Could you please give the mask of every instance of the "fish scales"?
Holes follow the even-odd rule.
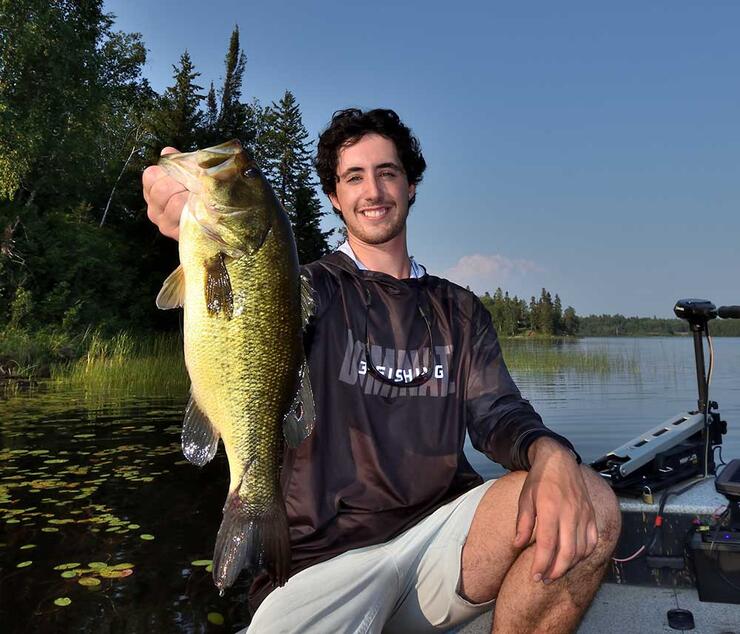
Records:
[[[201,230],[191,218],[185,222],[180,256],[185,270],[186,292],[184,332],[188,372],[193,380],[193,396],[220,432],[228,455],[231,475],[230,492],[240,485],[242,465],[251,465],[246,484],[253,492],[266,490],[264,482],[276,481],[279,467],[278,456],[282,440],[281,422],[295,395],[295,376],[290,372],[300,364],[300,315],[297,259],[285,257],[288,227],[279,227],[279,215],[277,223],[258,252],[251,257],[237,259],[226,265],[232,285],[235,300],[234,315],[231,320],[210,317],[206,309],[201,262],[218,254],[218,246],[200,238]],[[274,496],[271,488],[262,495]]]

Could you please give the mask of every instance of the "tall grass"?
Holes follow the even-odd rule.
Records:
[[[52,366],[51,377],[54,383],[62,387],[80,389],[87,393],[141,396],[181,396],[187,393],[188,381],[183,355],[181,335],[168,333],[139,337],[125,331],[106,339],[96,332],[90,335],[86,352],[81,358],[67,364]]]
[[[588,350],[577,348],[571,344],[564,344],[557,340],[538,340],[533,342],[510,339],[501,341],[505,361],[510,370],[521,373],[546,374],[568,371],[584,374],[608,375],[613,372],[624,372],[639,373],[639,361],[633,356],[618,355],[601,350]]]
[[[43,331],[32,334],[24,330],[10,327],[0,330],[0,378],[19,377],[29,378],[37,376],[48,376],[50,367],[53,363],[62,361],[77,355],[76,347],[77,343],[74,338],[62,333],[53,331]]]

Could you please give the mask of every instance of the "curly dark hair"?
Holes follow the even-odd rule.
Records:
[[[349,108],[335,112],[329,125],[319,136],[315,166],[325,195],[336,194],[337,170],[339,152],[342,148],[357,142],[366,134],[375,133],[384,136],[394,143],[409,183],[416,185],[421,182],[426,165],[418,140],[407,126],[402,123],[396,112],[389,109],[375,109],[364,112],[356,108]],[[409,207],[415,202],[415,194],[409,201]],[[341,216],[338,210],[334,209],[335,213]]]

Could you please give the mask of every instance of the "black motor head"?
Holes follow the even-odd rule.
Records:
[[[708,300],[690,298],[692,299],[682,299],[677,301],[674,307],[674,312],[677,317],[687,320],[690,323],[704,323],[717,317],[717,310],[714,304]]]

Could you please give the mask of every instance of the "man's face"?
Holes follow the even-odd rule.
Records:
[[[385,243],[402,234],[408,213],[409,199],[414,195],[415,186],[409,184],[394,143],[381,135],[369,133],[355,143],[340,149],[338,159],[336,193],[328,195],[333,206],[341,212],[349,234],[364,243],[376,245]]]

